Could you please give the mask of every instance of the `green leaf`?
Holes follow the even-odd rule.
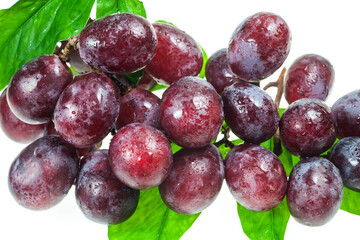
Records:
[[[168,88],[168,86],[157,84],[156,83],[155,87],[154,87],[149,91],[153,91],[151,92],[163,89]]]
[[[144,70],[142,68],[141,70],[128,74],[123,75],[129,80],[132,85],[136,85],[142,77],[143,75]]]
[[[265,212],[256,212],[248,210],[243,207],[237,203],[237,208],[243,230],[246,235],[252,240],[283,240],[284,238],[286,228],[290,215],[286,201],[285,197],[280,205],[273,209]]]
[[[89,18],[90,12],[95,0],[79,0],[75,3],[71,0],[21,0],[8,9],[1,11],[0,18],[0,27],[1,31],[0,40],[0,74],[1,78],[0,83],[0,89],[4,88],[8,83],[15,72],[23,65],[34,58],[44,54],[48,54],[52,53],[57,41],[66,39],[80,33]]]
[[[208,60],[208,57],[204,49],[200,46],[202,51],[203,57],[203,65],[199,75],[200,78],[205,78],[205,67]]]
[[[225,144],[223,144],[217,148],[219,149],[219,150],[222,155],[223,159],[225,159],[227,154],[231,149],[230,148],[225,146]],[[243,142],[243,140],[239,139],[235,139],[237,140],[234,140],[231,142],[235,145],[237,145]]]
[[[291,154],[283,145],[282,143],[281,145],[282,149],[282,153],[279,157],[279,158],[283,164],[283,165],[288,176],[290,175],[292,169],[295,165],[297,163],[300,161],[300,158]]]
[[[343,198],[342,203],[340,209],[341,209],[348,212],[353,214],[360,215],[360,193],[349,189],[345,187],[344,186]]]
[[[141,191],[140,200],[137,209],[132,217],[126,221],[117,225],[112,225],[108,227],[108,234],[109,240],[178,240],[191,226],[200,214],[188,215],[177,214],[171,210],[163,203],[157,188]]]
[[[143,16],[145,18],[147,18],[145,9],[143,5],[142,1],[136,0],[97,0],[96,17],[97,19],[111,14],[120,12],[121,13],[131,13]]]

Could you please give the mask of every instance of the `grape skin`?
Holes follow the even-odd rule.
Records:
[[[281,139],[284,146],[288,151],[297,156],[306,157],[315,156],[319,155],[331,147],[336,140],[337,130],[335,119],[329,107],[323,102],[317,99],[300,99],[291,104],[283,113],[282,117],[281,117],[279,126]]]
[[[0,124],[1,128],[6,135],[12,140],[19,143],[29,143],[43,136],[44,129],[46,124],[37,124],[35,125],[26,123],[17,118],[12,112],[7,102],[6,93],[6,88],[2,93],[0,97]]]
[[[116,129],[119,129],[124,126],[128,124],[136,122],[140,123],[144,123],[159,129],[160,119],[159,112],[161,99],[149,91],[139,88],[135,88],[125,95],[120,98],[120,109],[119,116],[116,123]]]
[[[230,190],[237,202],[247,209],[258,212],[267,211],[274,208],[281,203],[285,195],[287,184],[287,178],[285,170],[281,162],[277,156],[269,150],[259,145],[253,145],[245,143],[236,146],[230,150],[225,159],[225,179]]]
[[[86,26],[81,32],[79,36],[79,53],[84,62],[105,72],[122,74],[134,72],[145,67],[154,56],[157,48],[157,39],[155,31],[151,24],[144,18],[136,14],[124,13],[120,13],[107,16],[97,20]]]
[[[259,12],[245,19],[235,30],[231,37],[228,49],[228,61],[231,69],[234,74],[241,79],[247,81],[259,81],[269,76],[277,70],[283,63],[289,54],[291,42],[291,35],[289,27],[283,19],[275,14],[263,12]]]
[[[334,145],[331,152],[329,160],[339,169],[344,185],[352,190],[360,192],[360,167],[359,163],[360,159],[360,137],[348,137],[342,139]]]
[[[111,168],[118,179],[126,185],[132,188],[141,190],[155,187],[161,184],[169,173],[173,160],[172,152],[170,144],[168,140],[162,132],[148,125],[140,123],[133,123],[127,125],[119,130],[115,135],[111,141],[109,149],[109,159]]]
[[[290,104],[295,101],[302,98],[312,98],[319,99],[325,101],[332,87],[334,80],[334,75],[335,75],[333,67],[330,62],[326,59],[318,55],[312,54],[308,54],[302,56],[295,60],[288,70],[285,78],[284,95],[288,103]]]
[[[211,84],[204,80],[197,77],[188,76],[190,77],[185,77],[172,84],[164,93],[160,107],[160,123],[161,127],[166,133],[168,137],[178,145],[187,148],[196,148],[203,147],[210,143],[218,134],[223,122],[223,112],[221,99]]]
[[[105,74],[93,72],[86,74],[78,75],[74,78],[74,82],[65,89],[58,101],[54,113],[54,119],[55,129],[62,138],[71,144],[78,148],[83,148],[90,147],[99,142],[110,132],[116,121],[120,108],[119,100],[120,96],[119,91],[113,82]]]
[[[156,82],[148,73],[144,71],[143,74],[143,75],[138,82],[136,87],[139,88],[146,90],[150,90],[155,87],[157,83]]]
[[[236,136],[245,141],[251,143],[260,143],[272,137],[278,128],[279,122],[279,115],[277,106],[271,96],[257,86],[243,81],[239,81],[227,88],[222,94],[222,98],[224,106],[225,121]]]
[[[201,71],[203,63],[203,57],[201,49],[194,39],[183,31],[175,27],[165,23],[154,23],[153,25],[155,29],[158,40],[158,46],[154,57],[146,67],[145,72],[151,76],[160,84],[165,85],[169,85],[183,77],[188,76],[197,76]]]
[[[160,194],[165,204],[174,211],[181,214],[195,214],[201,212],[211,204],[216,198],[221,188],[224,177],[224,166],[222,157],[219,150],[214,145],[210,144],[202,148],[194,149],[187,149],[183,148],[174,155],[174,163],[169,175],[159,187]]]
[[[10,192],[19,204],[26,208],[34,210],[44,210],[53,207],[65,197],[72,185],[78,173],[78,168],[79,162],[77,157],[75,148],[57,136],[45,136],[28,145],[14,160],[10,168],[8,180]]]
[[[57,55],[43,55],[32,60],[20,68],[14,75],[10,81],[7,92],[7,98],[11,111],[21,120],[30,124],[40,124],[48,122],[52,119],[53,112],[58,99],[65,88],[73,79],[72,73],[65,63],[64,65]]]
[[[290,175],[287,192],[287,201],[291,215],[300,223],[310,226],[320,226],[326,224],[335,215],[341,204],[343,195],[343,185],[339,170],[329,160],[319,157],[312,157],[310,158],[302,159],[299,163],[295,165]]]
[[[98,223],[107,224],[117,224],[126,220],[135,212],[139,199],[139,191],[130,188],[121,183],[114,175],[110,167],[108,159],[108,150],[99,150],[88,154],[83,162],[85,162],[80,172],[77,182],[75,191],[77,204],[87,218]]]
[[[227,56],[227,50],[228,49],[224,48],[215,52],[208,60],[206,64],[205,70],[205,74],[207,81],[211,83],[219,94],[223,92],[225,88],[231,85],[236,81],[235,78],[234,73],[232,72],[228,63]]]
[[[360,113],[360,90],[356,90],[345,95],[336,101],[332,106],[332,110],[336,118],[337,125],[338,129],[338,138],[350,137],[351,136],[356,136],[360,137],[360,117],[359,119]]]

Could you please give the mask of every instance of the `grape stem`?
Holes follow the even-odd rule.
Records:
[[[232,142],[228,140],[230,136],[230,128],[228,128],[222,127],[222,131],[220,132],[225,136],[222,139],[214,143],[214,144],[216,147],[220,147],[223,144],[225,144],[225,146],[230,148],[231,149],[235,146]]]
[[[63,62],[67,62],[68,60],[68,56],[72,47],[74,49],[76,50],[78,48],[77,43],[78,45],[78,35],[72,36],[74,37],[69,38],[65,46],[62,51],[60,51],[58,55]]]
[[[266,90],[271,87],[277,87],[277,93],[275,99],[275,103],[278,109],[279,109],[281,99],[283,94],[284,84],[284,79],[286,71],[286,68],[284,67],[281,72],[277,81],[268,83],[263,89],[264,90]],[[278,157],[282,152],[280,136],[279,128],[278,128],[274,135],[274,152]]]

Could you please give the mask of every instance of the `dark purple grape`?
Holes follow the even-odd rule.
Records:
[[[71,48],[68,55],[69,63],[74,70],[79,73],[89,73],[90,71],[90,66],[83,61],[80,56],[79,51],[72,48]]]
[[[77,181],[75,194],[77,203],[85,216],[89,219],[98,223],[107,224],[117,224],[126,220],[135,212],[139,199],[139,191],[130,188],[121,183],[114,175],[110,167],[108,159],[108,150],[99,150],[91,153],[87,155]]]
[[[311,226],[318,226],[323,225],[329,221],[336,213],[340,207],[343,195],[343,183],[338,169],[329,160],[319,157],[312,157],[310,158],[302,159],[299,163],[294,166],[289,178],[287,193],[287,201],[291,215],[300,223]]]
[[[60,95],[65,88],[73,79],[71,70],[66,66],[68,65],[62,63],[60,59],[57,55],[43,55],[28,62],[17,71],[10,81],[7,92],[7,97],[8,103],[13,113],[21,120],[27,123],[34,124],[39,124],[49,122],[52,118],[53,112],[57,101]]]
[[[250,143],[261,143],[272,137],[278,128],[279,120],[279,116],[278,109],[274,101],[268,93],[256,86],[247,82],[239,81],[227,88],[222,94],[222,98],[224,106],[225,121],[234,133],[236,135],[243,140]]]
[[[360,192],[360,164],[359,166],[360,160],[360,137],[349,137],[341,139],[339,142],[338,141],[332,149],[330,157],[330,161],[339,169],[344,185],[352,190]]]
[[[34,210],[44,210],[53,207],[65,197],[72,185],[78,173],[78,159],[76,153],[75,148],[57,136],[45,136],[28,145],[15,159],[10,168],[8,180],[10,192],[18,203],[24,207]]]
[[[281,117],[279,126],[281,139],[284,146],[288,151],[297,156],[306,157],[315,156],[319,155],[331,147],[336,139],[337,131],[335,120],[330,108],[323,102],[317,99],[308,99],[304,98],[296,101],[289,106],[283,113],[282,117]]]
[[[214,145],[210,144],[210,145],[197,149],[183,149],[174,154],[174,163],[169,175],[159,187],[160,194],[165,204],[174,211],[181,214],[195,214],[200,212],[209,206],[216,198],[221,188],[224,177],[224,169],[223,160],[219,150]]]
[[[157,48],[157,39],[155,31],[151,24],[144,18],[138,15],[127,13],[120,13],[107,16],[93,22],[85,27],[80,34],[79,39],[79,52],[82,59],[90,65],[100,69],[105,72],[122,74],[134,72],[145,67],[154,56]]]
[[[54,112],[54,119],[55,129],[62,138],[71,144],[78,148],[84,148],[89,147],[101,141],[110,131],[113,127],[119,113],[120,106],[119,101],[120,97],[118,89],[112,81],[105,74],[93,72],[91,73],[76,76],[73,83],[66,88],[60,97]]]
[[[148,73],[144,71],[143,75],[140,80],[139,80],[137,84],[137,88],[145,89],[146,90],[150,90],[155,87],[157,83],[156,82]]]
[[[146,67],[145,71],[155,79],[160,84],[165,85],[169,85],[183,77],[188,76],[197,76],[201,71],[203,63],[203,59],[202,50],[194,39],[183,31],[171,25],[164,23],[154,23],[153,25],[155,29],[158,40],[158,46],[154,57]]]
[[[338,138],[350,137],[351,136],[356,136],[360,137],[360,90],[356,90],[345,95],[336,101],[332,106],[332,110],[336,118],[337,125],[338,129]]]
[[[211,84],[204,80],[197,77],[184,77],[171,85],[164,93],[160,107],[160,123],[161,127],[166,133],[172,141],[174,141],[177,145],[188,148],[197,148],[205,146],[210,143],[218,134],[222,125],[223,119],[223,112],[221,99]]]
[[[289,68],[285,79],[284,94],[287,101],[290,104],[295,101],[302,98],[312,98],[319,99],[325,101],[332,87],[335,73],[333,67],[330,62],[326,59],[318,55],[312,54],[308,54],[300,57],[296,59],[294,63]]]
[[[45,124],[40,124],[34,125],[25,123],[16,117],[12,112],[8,105],[6,95],[6,88],[2,93],[0,97],[0,127],[9,138],[16,142],[21,143],[29,143],[43,136]]]
[[[258,212],[272,209],[279,205],[283,199],[285,195],[287,184],[287,177],[283,165],[277,156],[269,150],[259,145],[253,145],[245,143],[245,144],[238,145],[231,149],[227,155],[225,161],[225,179],[230,190],[237,202],[247,209]]]
[[[283,63],[289,54],[291,42],[291,35],[289,27],[281,17],[271,13],[259,12],[245,19],[236,29],[231,37],[228,49],[228,59],[230,67],[233,73],[241,79],[248,81],[259,81],[269,76],[277,70]]]
[[[223,92],[225,88],[229,86],[235,82],[235,76],[232,72],[228,63],[227,56],[227,50],[228,49],[224,48],[215,52],[208,60],[206,64],[205,73],[205,74],[207,81],[211,83],[219,94]]]
[[[140,123],[144,123],[157,128],[159,127],[160,118],[159,113],[160,104],[161,100],[157,96],[147,90],[136,88],[131,91],[125,95],[120,98],[120,108],[119,117],[117,118],[116,127],[118,129],[128,124],[137,122]]]
[[[115,135],[111,141],[109,149],[109,159],[111,168],[118,179],[126,185],[132,188],[141,190],[155,187],[161,184],[168,174],[170,170],[173,160],[171,147],[169,141],[162,132],[148,125],[140,123],[133,123],[127,125],[119,130]]]

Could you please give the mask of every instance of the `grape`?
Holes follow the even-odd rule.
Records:
[[[338,134],[338,138],[350,137],[351,136],[356,136],[360,137],[360,90],[356,90],[345,95],[336,101],[332,106],[332,110],[336,118],[337,125],[339,133]]]
[[[181,214],[195,214],[200,212],[209,206],[216,198],[221,188],[224,177],[224,166],[222,157],[219,150],[214,145],[210,144],[202,148],[196,149],[183,149],[177,152],[174,156],[174,163],[169,175],[159,187],[160,194],[165,204],[174,211]]]
[[[105,72],[122,74],[134,72],[145,67],[154,56],[157,48],[157,39],[155,31],[151,24],[144,18],[138,15],[127,13],[120,13],[107,16],[91,23],[84,28],[80,34],[79,39],[79,52],[82,59],[88,64]]]
[[[338,141],[332,149],[330,157],[330,161],[339,169],[344,185],[352,190],[360,192],[360,167],[359,163],[360,159],[360,137],[349,137],[341,139],[339,142]]]
[[[245,143],[236,146],[230,150],[225,159],[225,179],[230,190],[237,202],[247,209],[258,212],[262,211],[266,211],[274,208],[280,204],[285,195],[287,184],[287,177],[283,165],[277,156],[269,150],[259,145],[254,145]]]
[[[188,76],[195,76],[199,74],[202,68],[203,60],[202,50],[194,39],[183,31],[175,27],[165,23],[154,23],[153,25],[155,29],[158,40],[158,46],[154,57],[146,67],[145,71],[151,76],[160,84],[165,85],[169,85],[183,77]]]
[[[200,78],[189,76],[191,77],[185,77],[172,84],[164,93],[160,107],[160,123],[161,127],[166,133],[170,139],[180,146],[188,148],[197,148],[205,146],[210,143],[218,134],[222,125],[223,119],[223,112],[221,99],[211,84]]]
[[[140,88],[147,90],[150,90],[155,87],[157,83],[156,82],[149,74],[144,71],[143,75],[140,79],[137,84],[137,87]]]
[[[75,148],[67,143],[57,136],[45,136],[28,145],[15,159],[10,168],[8,180],[10,192],[18,203],[24,207],[34,210],[44,210],[53,207],[65,197],[72,185],[78,172],[78,159],[76,153]]]
[[[275,14],[263,12],[259,12],[245,19],[236,29],[231,37],[228,49],[228,61],[231,69],[236,76],[243,80],[250,81],[259,81],[269,76],[277,70],[283,63],[289,54],[291,42],[291,35],[289,27],[283,19]]]
[[[71,144],[78,148],[84,148],[92,146],[102,140],[110,131],[113,127],[119,113],[120,106],[119,101],[120,97],[118,89],[112,81],[105,74],[93,72],[91,73],[76,76],[73,83],[66,88],[60,97],[54,112],[54,119],[55,129],[62,138]]]
[[[279,115],[277,106],[271,96],[257,86],[246,82],[241,81],[235,83],[226,89],[222,94],[222,98],[224,106],[225,121],[234,133],[236,135],[243,140],[250,143],[260,143],[272,137],[278,128],[279,120]]]
[[[12,112],[8,105],[6,95],[6,88],[2,93],[0,97],[0,125],[5,134],[11,139],[16,142],[21,143],[29,143],[43,136],[44,129],[45,125],[41,124],[34,125],[25,123],[16,117]]]
[[[161,184],[168,174],[173,161],[172,156],[172,151],[169,142],[163,133],[156,129],[148,125],[140,123],[133,123],[127,125],[119,130],[115,135],[111,141],[109,149],[109,159],[111,168],[118,179],[126,185],[132,188],[141,190],[155,187]]]
[[[114,175],[110,167],[108,160],[108,150],[100,150],[87,155],[77,181],[75,194],[77,203],[85,216],[89,219],[98,223],[109,224],[117,224],[126,220],[135,212],[139,199],[139,191],[130,188],[121,183]]]
[[[343,183],[338,169],[328,160],[320,157],[310,157],[312,158],[302,159],[299,163],[295,165],[290,175],[287,192],[287,201],[291,215],[300,223],[311,226],[319,226],[326,223],[335,215],[341,204],[343,195]]]
[[[157,128],[159,127],[159,120],[160,122],[159,113],[160,104],[161,100],[157,96],[147,90],[136,88],[131,91],[125,95],[120,98],[120,109],[119,116],[116,123],[116,128],[119,129],[127,124],[136,122],[140,123],[144,123]]]
[[[302,56],[295,60],[295,61],[288,70],[286,75],[285,82],[284,91],[286,100],[290,104],[295,101],[302,98],[312,98],[319,99],[325,101],[332,87],[334,79],[334,71],[333,67],[330,62],[326,59],[318,55],[312,54],[308,54]]]
[[[85,63],[81,58],[78,50],[71,48],[68,55],[69,63],[73,69],[79,73],[89,73],[90,71],[90,66]]]
[[[11,111],[21,120],[30,124],[40,124],[48,122],[51,120],[56,103],[60,95],[65,88],[72,80],[72,73],[65,63],[64,65],[58,56],[54,55],[44,55],[30,61],[20,68],[12,78],[8,87],[7,98]]]
[[[331,147],[336,139],[337,131],[335,120],[330,108],[322,101],[317,99],[308,99],[304,98],[296,101],[289,106],[283,113],[282,117],[281,117],[279,126],[281,139],[284,146],[288,151],[297,156],[306,157],[319,155]]]
[[[230,68],[227,58],[227,50],[228,49],[224,48],[215,52],[208,60],[206,64],[205,73],[207,81],[211,83],[219,94],[223,92],[225,88],[229,86],[235,82],[235,77]]]

